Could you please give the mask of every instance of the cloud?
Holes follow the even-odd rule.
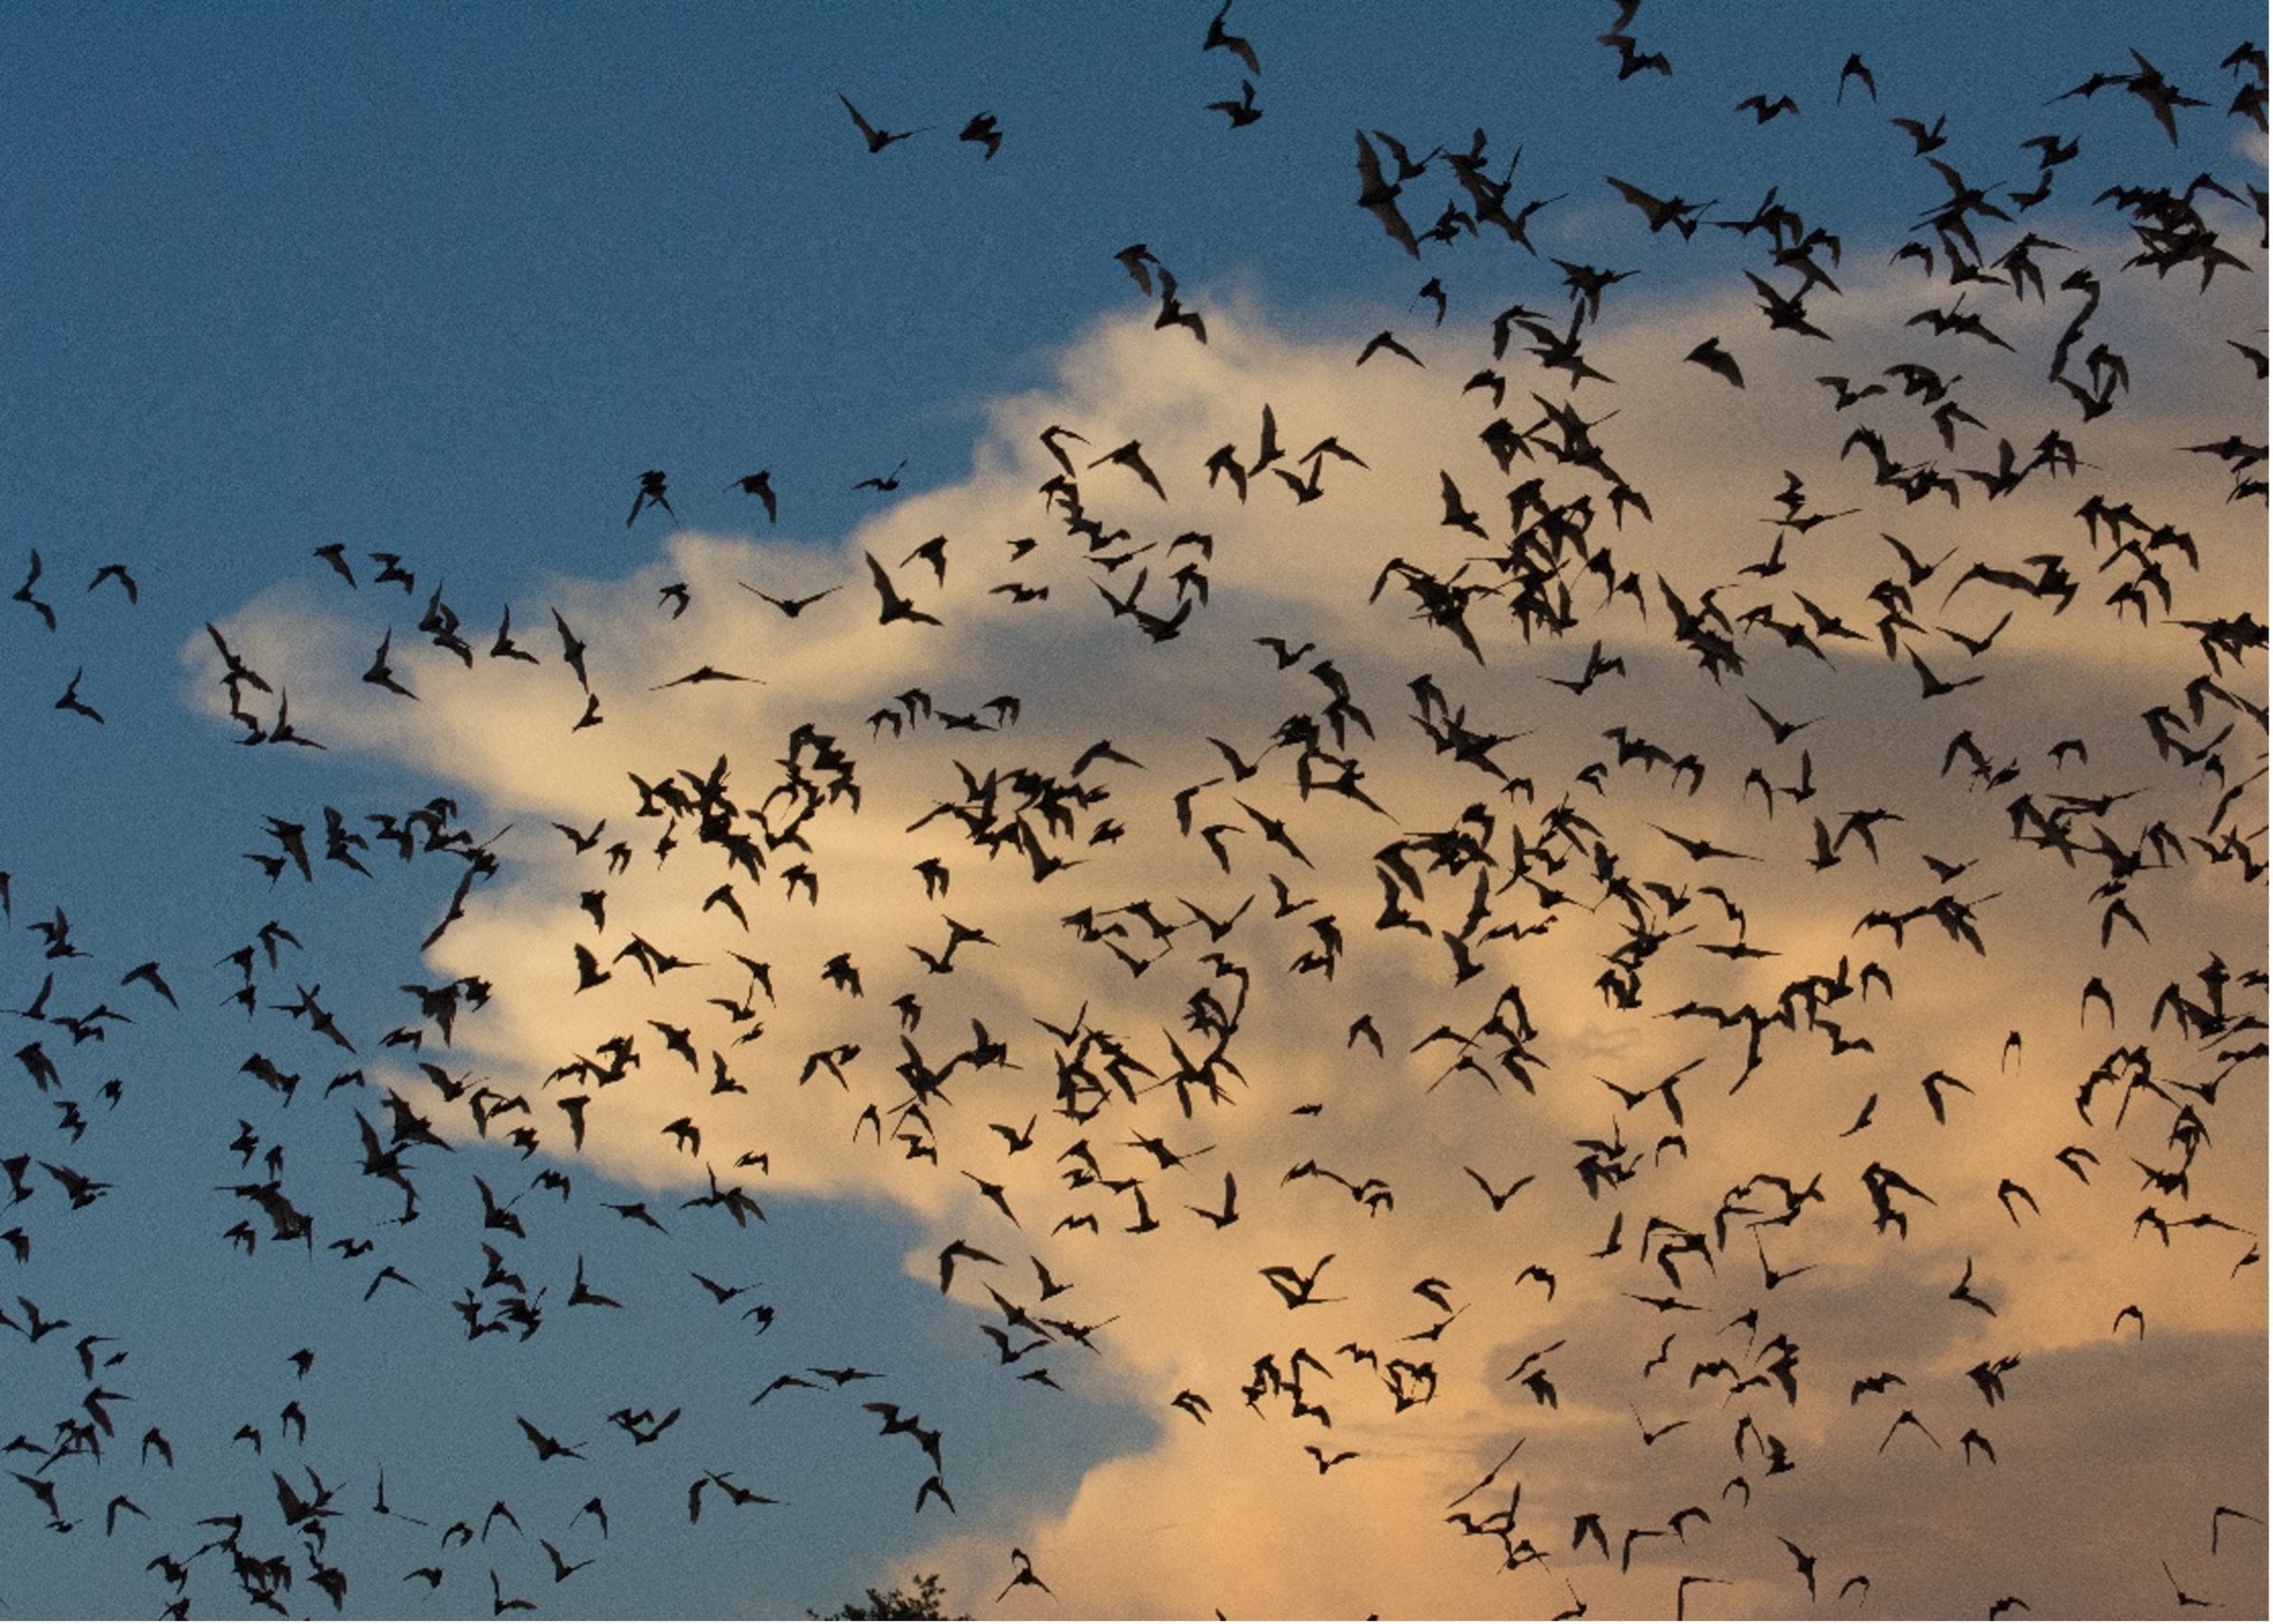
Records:
[[[2039,373],[2069,306],[1977,298],[2014,354],[1907,324],[1936,289],[1894,270],[1817,301],[1837,345],[1768,331],[1749,294],[1612,303],[1586,354],[1620,384],[1565,387],[1514,347],[1504,406],[1458,384],[1492,357],[1477,321],[1353,368],[1364,331],[1294,336],[1254,301],[1211,303],[1206,346],[1137,319],[1106,320],[1065,350],[1051,386],[1001,404],[965,482],[890,501],[849,536],[781,543],[683,530],[624,579],[558,582],[513,608],[532,663],[450,654],[412,632],[423,597],[281,587],[223,628],[329,749],[395,760],[456,786],[499,862],[428,952],[429,976],[486,982],[456,1053],[530,1104],[547,1154],[571,1153],[562,1095],[585,1096],[582,1156],[625,1181],[892,1201],[927,1226],[911,1273],[964,1241],[956,1300],[1158,1417],[1156,1444],[1092,1469],[1069,1504],[1013,1504],[929,1553],[960,1597],[993,1593],[1017,1542],[1066,1609],[1097,1616],[1379,1609],[1479,1618],[1571,1605],[1662,1612],[1685,1572],[1724,1580],[1690,1605],[1763,1614],[1808,1605],[1779,1536],[1824,1548],[1824,1588],[1868,1569],[1875,1606],[1950,1612],[2023,1592],[2058,1612],[2142,1591],[2143,1540],[2104,1540],[2080,1482],[2188,1526],[2263,1481],[2264,1293],[2241,1264],[2263,1229],[2265,1121],[2250,1029],[2262,938],[2262,682],[2191,628],[2263,600],[2262,517],[2191,445],[2262,420],[2262,401],[2222,338],[2254,321],[2226,278],[2203,296],[2121,277],[2103,324],[2133,355],[2133,397],[2090,424]],[[2078,464],[1906,502],[1846,436],[1870,423],[1898,462],[1983,471],[2065,435]],[[1899,393],[1836,410],[1817,368],[1864,378],[1924,355],[1985,425],[1940,430]],[[475,1126],[407,1070],[374,1069],[461,1137]],[[1743,391],[1680,358],[1711,333],[1740,357]],[[385,620],[407,699],[358,680]],[[2138,515],[2124,536],[2090,535],[2077,507],[2095,492]],[[2262,1606],[2263,1567],[2195,1571]],[[2016,589],[2054,554],[2075,600]],[[1940,1448],[1878,1446],[1909,1408]],[[563,661],[553,613],[587,647],[588,691]],[[218,656],[200,642],[184,656],[216,713]],[[2017,1353],[1993,1409],[1967,1371]],[[1522,442],[1503,470],[1479,435],[1500,417]],[[2255,1394],[2256,1423],[2223,1431],[2201,1418]],[[1971,1426],[1995,1439],[1997,1466],[1962,1464]],[[878,574],[921,616],[884,624]],[[1887,1368],[1902,1385],[1850,1401],[1851,1383]],[[793,617],[761,600],[831,590]],[[1588,1512],[1612,1548],[1572,1547]],[[1206,470],[1225,446],[1249,488]],[[1260,468],[1266,409],[1283,455]]]

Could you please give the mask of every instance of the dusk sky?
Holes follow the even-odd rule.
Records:
[[[0,799],[0,1614],[27,1617],[802,1617],[929,1572],[979,1617],[2242,1617],[2267,1610],[2266,13],[2254,6],[1201,3],[1195,6],[15,6],[0,48],[0,453],[10,793]]]

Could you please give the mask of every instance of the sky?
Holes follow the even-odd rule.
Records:
[[[2248,1616],[2267,1610],[2264,12],[2254,7],[1833,6],[1282,6],[17,7],[0,54],[0,495],[13,517],[0,637],[14,791],[0,799],[0,1153],[2,1611],[10,1616],[793,1617],[929,1572],[979,1617]]]

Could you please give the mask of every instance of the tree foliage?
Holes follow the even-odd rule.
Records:
[[[834,1613],[812,1617],[860,1620],[970,1618],[970,1615],[949,1615],[945,1610],[944,1590],[937,1574],[915,1574],[911,1588],[895,1587],[888,1591],[867,1588],[865,1602],[848,1603]]]

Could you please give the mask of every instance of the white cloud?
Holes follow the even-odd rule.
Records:
[[[1821,312],[1838,346],[1767,333],[1747,297],[1610,316],[1588,351],[1621,384],[1574,397],[1655,517],[1614,522],[1602,481],[1535,453],[1502,476],[1474,436],[1496,413],[1458,384],[1486,358],[1475,327],[1415,339],[1429,365],[1350,361],[1364,334],[1295,341],[1251,305],[1209,308],[1210,343],[1109,321],[1067,351],[1054,386],[1002,406],[968,482],[900,500],[833,548],[680,533],[645,570],[515,606],[536,667],[421,648],[397,612],[394,660],[416,703],[359,683],[383,599],[281,591],[224,628],[330,747],[389,755],[458,782],[497,825],[504,867],[432,952],[434,970],[495,983],[463,1051],[536,1102],[549,1072],[626,1034],[641,1058],[626,1081],[552,1083],[593,1096],[584,1153],[620,1177],[677,1187],[762,1151],[751,1187],[888,1198],[924,1215],[935,1248],[962,1238],[1003,1262],[964,1265],[954,1294],[1104,1327],[1091,1377],[1157,1408],[1158,1447],[1092,1471],[1077,1498],[935,1548],[957,1596],[991,1595],[1017,1542],[1067,1609],[1097,1616],[1239,1612],[1664,1610],[1683,1572],[1728,1580],[1698,1611],[1799,1611],[1807,1599],[1774,1537],[1823,1542],[1825,1589],[1868,1569],[1875,1605],[1939,1612],[2036,1589],[2053,1612],[2138,1591],[2140,1545],[1996,1489],[2064,1483],[2071,1462],[2183,1519],[2264,1480],[2260,1424],[2222,1435],[2156,1383],[2262,1399],[2264,1292],[2235,1263],[2264,1227],[2263,1089],[2217,1082],[2248,1033],[2187,1034],[2154,1004],[2219,953],[2236,973],[2259,962],[2263,893],[2192,838],[2237,827],[2262,855],[2263,787],[2209,827],[2219,782],[2157,752],[2138,718],[2203,669],[2191,632],[2120,619],[2074,507],[2097,489],[2195,537],[2201,574],[2165,556],[2178,617],[2231,614],[2263,599],[2262,508],[2227,504],[2216,464],[2174,449],[2263,416],[2221,334],[2248,324],[2223,280],[2204,301],[2152,286],[2119,316],[2137,342],[2134,402],[2085,428],[2036,375],[2056,314],[1980,299],[2019,358],[1900,325],[1938,287],[1858,270]],[[1523,638],[1502,595],[1511,485],[1594,505],[1586,546],[1641,580],[1641,605],[1572,567],[1569,634]],[[1908,458],[1992,467],[1996,437],[2069,433],[2090,468],[1989,501],[1900,503],[1838,442],[1869,420]],[[1732,629],[1744,666],[1717,683],[1676,647],[1661,580],[1683,602],[1808,624],[1799,593],[1866,635],[1815,655]],[[1944,454],[1915,404],[1834,413],[1816,368],[1866,376],[1905,355],[1933,356],[1985,422]],[[1933,699],[1876,646],[1871,587],[1896,567],[1882,529],[1944,565],[1918,591],[1904,647],[1970,686]],[[1292,461],[1331,434],[1367,465],[1324,460],[1314,503],[1263,471],[1242,504],[1204,465],[1228,441],[1251,463],[1266,402]],[[692,809],[638,818],[628,775],[695,795],[719,760],[762,875],[729,867]],[[1500,1541],[1455,1534],[1446,1507],[1519,1438],[1523,1451],[1465,1510],[1484,1518],[1524,1485],[1512,1533],[1551,1558],[1509,1570]],[[1391,556],[1466,585],[1481,663],[1381,571]],[[2052,551],[2081,584],[2067,612],[1959,573]],[[1034,487],[1057,470],[1034,436],[1067,425],[1083,510],[1113,538],[1087,548]],[[2012,803],[2107,796],[2066,815],[2075,860],[2014,842]],[[2187,741],[2224,727],[2227,784],[2262,766],[2262,724],[2212,697]],[[2180,1107],[2209,1125],[2185,1195],[2137,1194],[2133,1162],[2175,1168]],[[1788,466],[1812,512],[1860,511],[1784,537],[1785,573],[1759,574]],[[1398,899],[1433,934],[1382,929],[1383,848],[1401,841],[1426,893]],[[2107,1084],[2083,1119],[2076,1089],[2113,1050],[2146,1044],[2159,1092]],[[1354,762],[1380,811],[1298,778],[1289,717],[1320,728],[1314,780]],[[972,841],[960,813],[991,799],[993,829],[1021,816],[1060,871]],[[1945,899],[1974,908],[1984,954],[1913,913],[1896,936],[1857,922]],[[2142,940],[2092,891],[2158,822],[2174,837],[2123,881]],[[1877,806],[1900,812],[1818,872],[1813,828]],[[1490,736],[1497,776],[1433,749],[1415,714]],[[1672,1013],[1689,1003],[1776,1013],[1746,1082],[1746,1032]],[[1693,1504],[1711,1516],[1615,1570],[1620,1541]],[[1507,417],[1525,430],[1557,390],[1511,355]],[[1780,1333],[1799,1349],[1799,1400],[1747,1380]],[[1907,1237],[1873,1224],[1871,1169],[1908,1179]],[[938,625],[880,624],[867,556]],[[1709,332],[1742,357],[1743,393],[1679,358]],[[588,644],[597,727],[549,622],[554,607]],[[2185,1416],[2195,1455],[2126,1448],[2147,1416]],[[1905,1405],[1941,1439],[1930,1458],[1875,1446]],[[1967,1366],[2017,1352],[2008,1404],[1986,1407]],[[1800,1463],[1774,1479],[1736,1418],[1749,1413]],[[1169,621],[1185,563],[1189,616],[1156,642],[1107,597]],[[1200,1061],[1235,1008],[1227,1064],[1178,1084],[1176,1051]],[[977,1020],[1011,1063],[921,1078],[978,1044]],[[605,819],[600,849],[580,858],[545,824]],[[1571,1550],[1573,1519],[1599,1513],[1614,1562]],[[2236,1223],[2136,1240],[2134,1213]],[[1398,1409],[1395,1359],[1433,1371],[1429,1399]],[[1702,769],[1618,761],[1614,728]],[[1956,1440],[1972,1424],[1996,1439],[1999,1466],[1964,1468]],[[1489,539],[1439,523],[1449,473]],[[789,620],[743,589],[836,593]],[[1169,498],[1098,457],[1134,441]],[[650,976],[620,951],[636,938],[691,965]],[[1596,638],[1626,670],[1571,695]],[[1727,1241],[1658,1264],[1665,1238],[1715,1230]],[[1976,661],[1938,626],[1985,637],[2008,608],[2013,623]],[[1850,1404],[1850,1383],[1884,1366],[1907,1385]],[[2187,385],[2156,393],[2147,362],[2173,346]],[[1767,1174],[1820,1194],[1788,1224]],[[1968,1259],[1994,1318],[1949,1296]],[[1509,1379],[1537,1350],[1556,1404]],[[1585,1140],[1628,1181],[1585,1189]],[[1778,746],[1748,701],[1810,727]],[[1076,1290],[1040,1303],[1029,1253]],[[2148,1339],[2110,1336],[2114,1311],[2137,1302]],[[2088,1185],[2052,1159],[2072,1142],[2094,1152]],[[1336,684],[1371,724],[1333,734]],[[1941,769],[1961,729],[1989,765]],[[2078,995],[2097,976],[2115,1001],[2114,1027]],[[577,993],[576,942],[612,978]],[[984,930],[936,975],[956,920]],[[1920,1078],[1956,1076],[1938,1125]],[[2263,1563],[2215,1588],[2262,1599]],[[566,1152],[566,1123],[538,1104],[547,1150]],[[855,1043],[840,1082],[808,1057]],[[705,666],[759,680],[664,686]],[[689,1155],[663,1129],[685,1114],[703,1134]],[[1204,1426],[1168,1404],[1188,1389],[1212,1406]],[[1259,637],[1316,646],[1282,668]],[[1242,1401],[1267,1354],[1282,1386]],[[914,550],[946,535],[944,580]],[[864,995],[823,981],[842,953]],[[1534,1180],[1496,1213],[1482,1189]],[[1743,854],[1688,857],[1674,835]],[[733,955],[770,965],[769,999]],[[1490,862],[1450,856],[1466,830]]]

